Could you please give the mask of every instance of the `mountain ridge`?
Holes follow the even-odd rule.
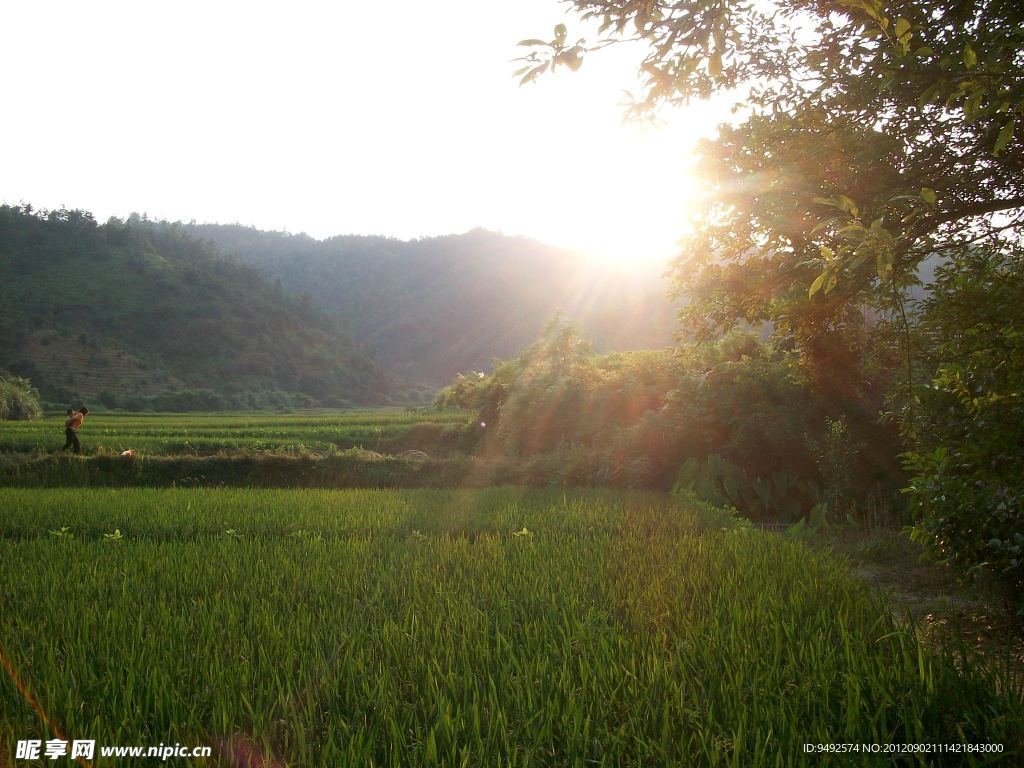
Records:
[[[488,369],[494,359],[512,356],[539,337],[547,321],[558,312],[578,324],[582,333],[599,351],[621,351],[670,345],[675,331],[675,309],[668,299],[660,268],[646,264],[627,270],[596,264],[580,254],[520,236],[509,236],[477,228],[464,233],[407,240],[373,235],[340,235],[319,240],[308,235],[264,231],[242,225],[188,224],[185,230],[252,266],[293,293],[307,296],[317,307],[336,316],[355,336],[373,347],[382,366],[401,377],[443,385],[457,373]]]
[[[253,407],[312,404],[335,405],[379,403],[388,391],[388,380],[368,353],[313,306],[287,295],[252,268],[226,257],[188,234],[182,225],[148,221],[136,216],[99,225],[87,211],[33,212],[30,207],[0,206],[0,367],[31,378],[46,400],[72,402],[90,398],[119,408],[155,404],[166,408]]]

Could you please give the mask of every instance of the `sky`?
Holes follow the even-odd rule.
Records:
[[[0,202],[90,209],[100,221],[134,212],[171,220],[243,224],[322,237],[340,234],[382,234],[407,239],[485,228],[574,248],[614,262],[665,260],[673,256],[697,187],[690,172],[693,146],[729,116],[724,104],[700,104],[661,113],[661,128],[623,123],[623,91],[639,91],[636,69],[642,51],[623,45],[590,56],[576,74],[565,70],[522,88],[513,77],[522,38],[549,38],[556,22],[568,23],[571,38],[590,32],[556,0],[396,0],[392,2],[143,2],[8,2],[0,13],[0,65],[6,73],[0,136]]]

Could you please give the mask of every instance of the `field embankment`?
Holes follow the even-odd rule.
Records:
[[[518,459],[503,457],[477,457],[458,454],[431,457],[414,450],[393,455],[358,449],[350,449],[328,455],[242,452],[212,456],[167,456],[128,458],[112,455],[86,456],[0,457],[0,487],[45,488],[76,487],[172,487],[189,486],[279,488],[480,488],[498,485],[517,485],[527,487],[639,487],[602,476],[601,467],[592,462],[567,463],[558,457],[546,456]]]

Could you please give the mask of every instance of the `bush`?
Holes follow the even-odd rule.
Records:
[[[800,518],[816,505],[821,496],[820,488],[812,479],[775,472],[762,477],[750,475],[738,466],[714,453],[703,460],[688,459],[680,469],[674,493],[689,493],[714,505],[733,507],[753,518],[794,521]]]
[[[990,574],[1011,590],[1018,608],[1024,613],[1024,393],[1024,272],[1024,252],[969,252],[959,255],[937,271],[934,291],[923,303],[919,332],[930,376],[916,391],[920,406],[914,422],[915,449],[904,456],[911,478],[908,492],[917,521],[916,536],[943,560],[970,572]]]
[[[795,520],[828,495],[830,508],[854,515],[856,501],[840,502],[842,497],[859,498],[865,489],[895,492],[901,485],[877,467],[898,467],[895,445],[874,416],[883,404],[866,396],[829,397],[815,389],[797,355],[742,332],[727,333],[717,344],[685,345],[674,351],[649,351],[594,355],[571,326],[558,321],[551,323],[542,338],[515,359],[497,364],[494,374],[461,377],[442,393],[440,404],[475,411],[483,437],[480,452],[543,464],[570,483],[636,487],[689,490],[713,503],[731,505],[755,517]],[[846,425],[859,422],[856,431]],[[880,446],[870,452],[862,446]]]
[[[38,392],[27,378],[11,377],[9,378],[0,378],[0,420],[29,420],[39,418],[42,414]]]

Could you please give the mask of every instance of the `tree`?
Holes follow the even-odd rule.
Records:
[[[1020,611],[1024,610],[1024,371],[1024,251],[1006,253],[985,251],[968,252],[938,270],[933,293],[924,300],[918,331],[930,378],[916,390],[922,406],[915,449],[907,454],[911,495],[919,519],[918,534],[940,557],[969,571],[989,571],[1014,591]]]
[[[632,106],[639,114],[732,88],[748,95],[740,104],[747,118],[739,126],[723,126],[716,141],[701,145],[702,165],[710,190],[701,219],[705,225],[690,238],[675,266],[676,290],[692,297],[684,318],[702,335],[714,335],[738,323],[769,320],[804,347],[852,320],[857,308],[867,305],[899,316],[922,259],[959,250],[966,243],[993,243],[1017,238],[1024,223],[1024,148],[1014,132],[1024,114],[1024,7],[1013,1],[874,0],[741,2],[728,0],[572,0],[582,18],[597,19],[606,38],[590,45],[583,39],[571,45],[561,25],[551,41],[528,40],[526,82],[563,64],[575,68],[584,53],[627,38],[647,45],[648,55],[640,67],[647,91]]]
[[[1024,150],[1017,127],[1024,118],[1024,5],[1014,0],[802,0],[571,0],[581,17],[600,21],[605,40],[568,44],[568,32],[560,27],[551,41],[528,40],[524,82],[565,64],[575,69],[586,53],[621,40],[639,40],[649,52],[641,65],[646,90],[631,108],[639,114],[735,88],[743,121],[720,127],[718,137],[699,148],[708,194],[701,213],[702,226],[689,237],[674,267],[675,290],[689,298],[682,317],[702,338],[717,337],[736,325],[770,323],[778,343],[792,345],[826,388],[853,382],[867,350],[898,345],[906,358],[901,402],[913,481],[909,490],[927,538],[948,560],[995,572],[1020,590],[1024,541],[1024,512],[1021,508],[1020,318],[1020,246],[1024,225]],[[925,259],[939,266],[937,283],[918,320],[908,305]],[[911,353],[916,332],[925,353],[916,364]]]

